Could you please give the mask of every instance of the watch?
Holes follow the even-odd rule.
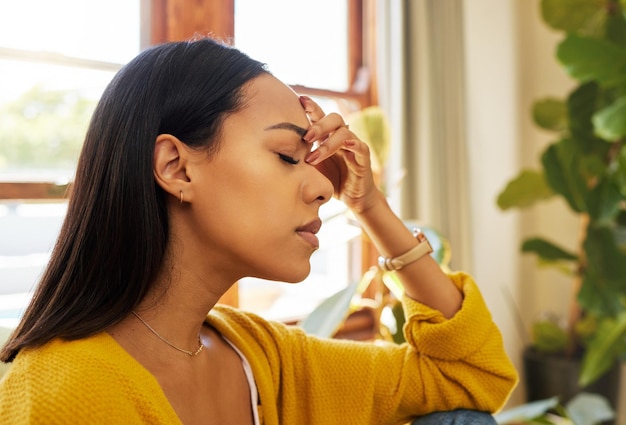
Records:
[[[413,230],[414,235],[418,242],[416,246],[403,254],[399,256],[391,258],[380,256],[378,260],[379,267],[386,271],[396,271],[401,269],[408,264],[418,260],[424,256],[433,252],[433,250],[424,233],[417,229]]]

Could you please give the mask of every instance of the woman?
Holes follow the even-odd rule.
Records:
[[[104,93],[94,113],[81,155],[64,225],[48,267],[19,326],[0,353],[2,361],[14,363],[0,385],[0,423],[118,423],[199,424],[402,423],[431,412],[465,408],[490,412],[502,407],[518,377],[503,350],[501,338],[471,278],[461,273],[446,277],[428,254],[427,241],[417,241],[390,209],[373,182],[367,146],[350,132],[338,114],[325,115],[310,98],[300,97],[266,71],[263,65],[234,49],[207,38],[195,41],[164,44],[145,51],[120,71]],[[407,337],[411,344],[382,346],[349,341],[319,340],[298,330],[215,303],[235,281],[246,276],[290,282],[302,281],[310,271],[309,258],[318,247],[319,207],[335,194],[352,209],[384,257],[406,259],[398,273],[406,287]]]

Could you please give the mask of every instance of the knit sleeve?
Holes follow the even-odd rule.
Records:
[[[255,374],[266,418],[276,418],[276,423],[307,423],[314,424],[351,423],[402,424],[417,416],[435,411],[465,408],[494,412],[502,407],[517,382],[517,374],[504,351],[500,333],[493,322],[477,287],[470,277],[458,274],[451,277],[464,294],[462,309],[451,320],[446,320],[437,312],[408,298],[404,300],[407,318],[405,330],[409,342],[401,345],[385,342],[376,343],[322,339],[305,334],[301,329],[270,322],[259,331],[259,323],[239,323],[243,326],[230,331],[230,337],[236,338],[254,328],[251,337],[246,341],[239,341],[248,348],[258,346],[247,353],[256,364]],[[260,366],[257,359],[264,356],[264,366]]]
[[[454,273],[450,275],[452,281],[462,292],[464,297],[462,307],[455,316],[448,320],[439,312],[405,296],[402,301],[407,319],[404,329],[406,339],[418,358],[435,366],[429,373],[422,375],[421,383],[432,404],[443,401],[454,409],[458,403],[482,411],[495,412],[503,406],[518,381],[517,372],[504,350],[502,337],[489,312],[478,287],[471,277],[464,273]]]

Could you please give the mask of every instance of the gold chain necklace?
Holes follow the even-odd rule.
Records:
[[[198,341],[199,347],[195,352],[190,350],[186,350],[178,347],[173,344],[169,341],[163,337],[146,322],[139,314],[132,310],[132,314],[136,317],[156,336],[161,340],[173,348],[188,355],[192,357],[197,355],[203,350],[204,346],[201,341],[199,334],[198,336]]]

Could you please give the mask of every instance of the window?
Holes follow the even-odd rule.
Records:
[[[348,59],[347,2],[334,0],[319,0],[313,3],[289,0],[235,0],[234,42],[238,48],[267,63],[271,72],[284,82],[290,84],[324,88],[339,91],[347,91],[351,83],[348,68]],[[318,29],[323,22],[323,31]]]
[[[4,181],[44,180],[65,181],[70,180],[92,110],[103,89],[115,72],[138,52],[140,47],[139,14],[139,0],[113,0],[109,1],[61,0],[53,2],[42,0],[2,2],[0,9],[0,66],[3,76],[0,82],[0,179]]]
[[[63,198],[66,185],[71,179],[91,113],[105,86],[120,67],[139,52],[141,43],[140,16],[140,0],[110,0],[106,2],[91,0],[22,0],[0,2],[0,68],[3,72],[0,85],[0,325],[13,325],[29,297],[29,292],[39,276],[49,257],[49,252],[57,236],[65,213],[66,203]]]

